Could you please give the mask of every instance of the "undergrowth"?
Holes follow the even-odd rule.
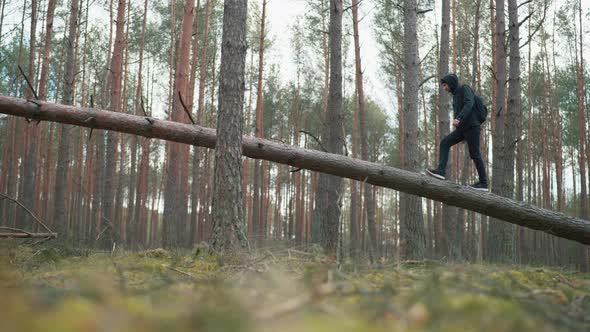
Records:
[[[219,257],[200,247],[190,250],[171,251],[156,249],[138,252],[73,250],[65,252],[49,247],[15,246],[3,249],[0,261],[0,331],[310,331],[590,331],[590,275],[577,272],[542,267],[510,266],[429,261],[393,262],[374,267],[347,262],[339,265],[330,261],[317,250],[263,250],[248,256]]]

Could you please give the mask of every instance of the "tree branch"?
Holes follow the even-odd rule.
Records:
[[[356,5],[351,5],[347,7],[344,10],[343,8],[343,12],[347,12],[346,11],[351,9],[356,6],[357,7],[361,6],[359,5],[365,0],[359,0]]]
[[[182,95],[180,91],[178,91],[179,99],[184,110],[188,116],[192,124],[194,125],[196,124],[190,112],[184,102],[182,98]]]
[[[35,221],[49,233],[54,234],[44,223],[35,216],[33,212],[16,199],[4,194],[0,193],[0,199],[6,199],[13,202],[18,205],[26,211]]]
[[[38,96],[29,79],[24,72],[21,66],[19,65],[18,64],[18,68],[21,74],[25,79],[28,85],[28,86],[33,94],[36,100],[39,100]]]
[[[421,15],[427,13],[431,11],[433,11],[432,7],[431,9],[418,10],[417,13],[417,15]]]
[[[419,88],[423,86],[426,82],[434,78],[436,78],[436,75],[432,75],[426,78],[419,84]]]
[[[304,130],[300,130],[299,132],[310,136],[317,142],[320,147],[324,152],[328,152],[328,151],[322,144],[317,137],[312,134],[311,133]]]
[[[527,41],[522,45],[518,48],[520,49],[522,48],[532,41],[532,39],[534,36],[539,30],[543,24],[546,18],[547,6],[544,7],[543,16],[539,23],[534,30],[528,37]]]
[[[518,5],[517,8],[519,8],[527,4],[532,2],[532,0],[528,0]]]

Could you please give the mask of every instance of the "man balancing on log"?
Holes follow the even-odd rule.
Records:
[[[426,173],[431,176],[438,179],[444,180],[450,148],[455,145],[463,141],[467,142],[470,157],[473,160],[479,176],[479,182],[470,185],[471,188],[482,191],[488,191],[488,184],[485,165],[480,152],[480,140],[481,124],[485,121],[487,114],[487,109],[480,96],[475,95],[470,87],[466,84],[460,85],[458,77],[452,73],[445,76],[441,79],[442,88],[453,96],[453,125],[456,129],[443,139],[440,144],[439,164],[436,169],[427,169]]]

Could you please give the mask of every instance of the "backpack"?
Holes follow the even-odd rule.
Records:
[[[476,113],[477,119],[479,122],[481,124],[485,122],[488,114],[488,110],[481,96],[477,95],[474,94],[475,101],[475,105],[474,105]]]
[[[480,124],[484,123],[485,122],[488,115],[488,109],[483,100],[481,96],[477,95],[472,88],[468,86],[469,88],[472,92],[474,96],[474,106],[477,120],[478,120]]]

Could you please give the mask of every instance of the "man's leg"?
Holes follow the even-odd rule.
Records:
[[[470,156],[474,162],[479,178],[479,183],[487,188],[488,183],[487,178],[485,164],[481,155],[480,148],[480,135],[481,127],[475,127],[465,132],[465,138],[467,142]]]
[[[449,152],[451,147],[461,142],[464,138],[462,133],[455,130],[445,137],[443,139],[440,144],[439,163],[437,170],[445,171],[448,161]]]

